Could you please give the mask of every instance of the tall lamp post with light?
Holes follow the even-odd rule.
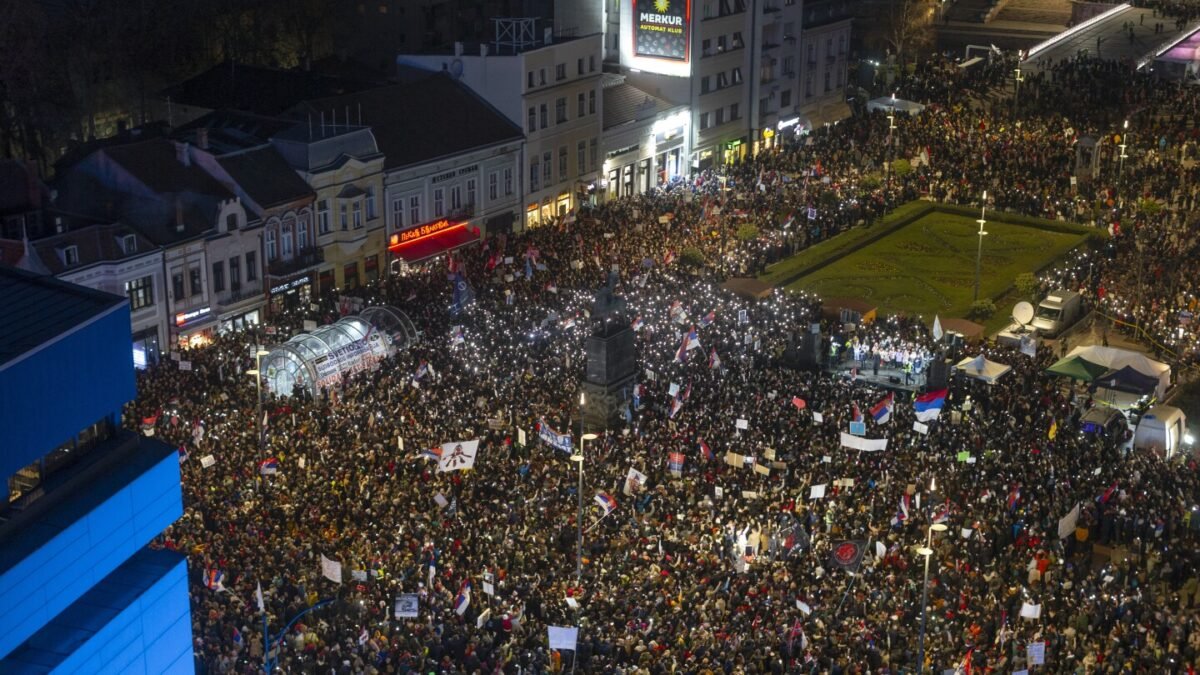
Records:
[[[256,367],[245,374],[255,377],[256,389],[256,424],[258,432],[258,443],[260,451],[263,450],[264,436],[262,407],[263,403],[262,391],[261,360],[263,356],[269,355],[269,352],[256,345],[255,350]]]
[[[927,619],[927,613],[930,560],[933,554],[932,543],[933,532],[943,532],[948,529],[946,525],[941,523],[933,523],[927,527],[927,538],[925,546],[918,548],[916,552],[924,558],[924,574],[922,591],[921,612],[918,659],[918,674],[923,673],[925,668],[925,642]],[[931,479],[930,492],[934,492],[936,488],[935,479]]]
[[[581,418],[580,429],[581,433],[578,453],[570,456],[570,461],[576,462],[578,466],[578,480],[577,495],[578,499],[577,516],[577,544],[576,567],[577,587],[582,587],[582,552],[583,530],[583,500],[584,462],[584,446],[587,441],[595,440],[599,437],[593,433],[584,433],[583,407],[586,402],[586,395],[581,391],[580,398],[580,410]]]
[[[986,207],[987,193],[985,189],[982,196],[981,213],[981,217],[975,222],[979,223],[978,239],[977,256],[975,269],[974,290],[973,303],[979,300],[981,274],[981,265],[982,245],[983,237],[988,234],[984,229],[986,222]]]
[[[1118,186],[1118,204],[1121,204],[1123,200],[1123,167],[1125,159],[1127,159],[1126,149],[1128,145],[1128,129],[1129,123],[1127,119],[1123,123],[1121,142],[1118,146],[1120,150],[1119,161]]]
[[[1014,119],[1016,118],[1019,104],[1019,98],[1020,86],[1024,79],[1020,59],[1022,54],[1019,51],[1018,56],[1018,64],[1014,71],[1014,81],[1015,85],[1014,96],[1013,111]]]

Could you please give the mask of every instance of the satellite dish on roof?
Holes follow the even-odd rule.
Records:
[[[1025,301],[1021,301],[1014,306],[1012,313],[1012,319],[1023,327],[1027,325],[1034,317],[1034,309],[1030,302]]]
[[[449,72],[452,77],[457,80],[462,76],[464,67],[461,59],[456,58],[450,63]]]

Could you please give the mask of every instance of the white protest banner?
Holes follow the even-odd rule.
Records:
[[[1027,669],[1023,669],[1021,670],[1013,671],[1012,675],[1029,675],[1029,671]]]
[[[523,447],[526,446],[526,434],[524,429],[518,428],[517,433],[518,431],[518,444]]]
[[[439,507],[443,509],[449,505],[448,499],[442,494],[438,492],[433,498]]]
[[[961,528],[960,534],[963,539],[969,539],[973,532],[973,528]]]
[[[673,397],[678,393],[680,389],[680,385],[672,382],[669,386],[668,396]]]
[[[714,486],[714,494],[715,498],[719,499],[723,497],[723,488],[720,486]]]
[[[623,489],[624,495],[631,496],[641,490],[647,481],[647,476],[631,466],[628,470]]]
[[[573,597],[568,596],[565,599],[566,604],[572,609],[579,609],[580,605],[577,600]]]
[[[735,421],[735,427],[740,430],[748,430],[748,420],[740,418]]]
[[[352,579],[357,582],[366,582],[368,578],[367,571],[365,570],[352,570]]]
[[[820,484],[811,486],[809,499],[812,500],[824,498],[826,493],[826,484]]]
[[[1020,617],[1028,619],[1036,619],[1040,618],[1041,612],[1041,604],[1034,604],[1023,602],[1020,612]]]
[[[749,491],[743,490],[741,494],[743,498],[748,499],[757,499],[758,495],[757,491]]]
[[[831,456],[827,455],[823,455],[821,461],[823,463],[831,463],[832,460]]]
[[[459,470],[467,470],[473,468],[475,461],[479,443],[479,439],[468,441],[462,441],[446,443],[441,446],[442,450],[438,464],[437,473]]]
[[[419,598],[418,594],[401,594],[396,597],[395,602],[394,615],[396,619],[405,618],[416,618],[419,614]]]
[[[870,452],[886,450],[888,441],[887,439],[872,439],[855,436],[845,432],[840,432],[841,446],[851,449]]]
[[[540,419],[539,429],[538,431],[540,439],[552,447],[564,453],[571,454],[573,450],[573,446],[572,437],[568,434],[560,434],[547,423],[544,419]]]
[[[215,457],[211,454],[205,456],[201,458],[201,464],[203,468],[208,468],[215,465]]]
[[[927,435],[929,430],[928,425],[920,422],[914,421],[913,430],[924,435]]]
[[[1043,665],[1045,662],[1045,642],[1039,641],[1027,644],[1027,658],[1026,660],[1028,665]]]
[[[819,424],[823,423],[823,413],[813,411],[812,413],[813,423]]]
[[[192,365],[191,361],[186,360],[182,360],[178,362],[179,370],[182,371],[192,371]]]
[[[548,626],[549,647],[553,650],[564,650],[575,651],[578,633],[578,627],[570,627]]]
[[[803,612],[807,615],[811,614],[812,610],[810,606],[806,603],[798,599],[796,601],[796,608]]]
[[[485,610],[478,616],[477,621],[477,629],[482,629],[485,624],[490,620],[491,616],[491,608]]]
[[[482,584],[483,591],[487,594],[493,596],[495,595],[495,591],[494,586],[491,582],[484,581]]]
[[[297,456],[297,462],[300,469],[306,469],[306,458],[303,456]]]
[[[336,583],[342,583],[342,566],[340,562],[328,558],[323,554],[321,554],[321,570],[323,576]]]
[[[1080,507],[1078,502],[1068,514],[1058,521],[1058,535],[1060,539],[1066,538],[1074,533],[1077,525],[1080,513]]]

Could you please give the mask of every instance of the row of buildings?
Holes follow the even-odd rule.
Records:
[[[554,26],[540,26],[538,19],[496,19],[494,40],[484,44],[456,44],[444,54],[399,54],[393,80],[384,84],[346,72],[282,71],[226,63],[163,92],[158,113],[164,122],[79,148],[60,161],[54,182],[46,186],[23,164],[0,165],[0,261],[129,298],[135,365],[149,364],[174,347],[200,344],[217,333],[256,324],[272,313],[308,306],[313,296],[366,284],[489,234],[557,222],[581,207],[652,190],[712,166],[733,162],[778,144],[786,136],[844,117],[850,16],[843,0],[626,0],[610,4],[563,2],[555,7]]]

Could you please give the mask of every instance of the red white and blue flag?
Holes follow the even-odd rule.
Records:
[[[668,454],[668,470],[677,477],[681,476],[683,470],[684,458],[684,454],[677,452],[672,452]]]
[[[1020,486],[1015,486],[1010,491],[1007,500],[1007,507],[1009,511],[1015,510],[1020,500],[1021,494],[1021,490]]]
[[[639,315],[635,318],[631,324],[631,329],[636,332],[640,330],[644,325],[643,317]]]
[[[224,591],[225,589],[223,585],[224,573],[223,571],[215,568],[209,568],[205,574],[205,586],[211,590],[220,591]]]
[[[1096,501],[1102,505],[1107,503],[1115,492],[1117,488],[1117,482],[1115,482],[1102,493],[1102,494],[1097,497]]]
[[[711,310],[711,311],[701,318],[700,323],[701,327],[703,328],[707,327],[712,324],[715,320],[715,310]]]
[[[458,616],[462,616],[469,606],[471,598],[471,591],[472,585],[470,580],[464,580],[456,597],[454,603],[454,610]]]
[[[713,370],[720,370],[722,367],[722,363],[714,347],[711,349],[709,357],[709,368]]]
[[[896,514],[890,523],[894,526],[904,524],[910,518],[910,509],[911,497],[906,494],[901,496]]]
[[[938,389],[926,393],[916,397],[914,400],[914,408],[918,421],[924,422],[937,418],[940,414],[941,410],[944,405],[948,390],[946,389]]]
[[[418,457],[422,459],[431,459],[437,461],[439,461],[441,457],[441,447],[435,447],[422,450]]]
[[[619,506],[616,501],[612,496],[605,492],[599,492],[594,496],[594,500],[604,511],[605,517]]]
[[[951,513],[951,507],[948,500],[943,504],[935,507],[931,515],[931,522],[935,524],[947,522]]]
[[[877,424],[884,424],[888,422],[892,413],[894,398],[894,394],[890,393],[878,402],[869,410]]]
[[[272,457],[260,462],[259,466],[260,474],[265,475],[272,475],[277,473],[279,468],[279,463],[277,459]]]
[[[702,439],[698,439],[698,443],[701,454],[707,461],[712,461],[716,458],[713,452],[706,442]]]

